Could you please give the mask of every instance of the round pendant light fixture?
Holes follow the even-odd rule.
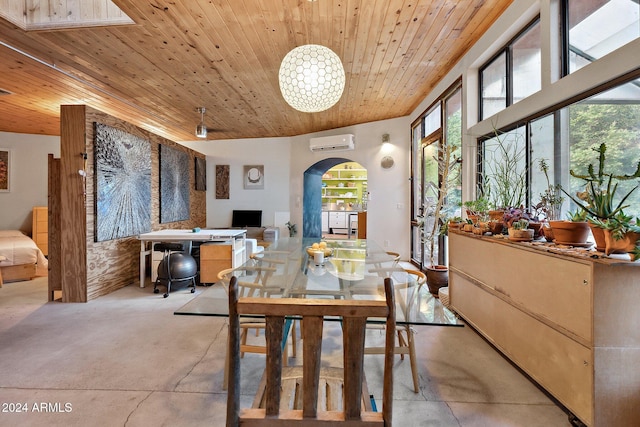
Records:
[[[342,95],[345,84],[345,75],[343,66],[337,54],[325,46],[311,44],[297,47],[290,51],[282,61],[279,72],[279,83],[282,95],[287,103],[297,110],[310,113],[324,111],[336,104]]]

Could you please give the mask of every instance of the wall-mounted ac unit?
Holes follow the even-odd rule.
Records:
[[[346,134],[342,135],[337,135],[324,137],[312,138],[310,140],[310,149],[312,152],[331,151],[340,151],[353,150],[355,147],[354,140],[355,138],[353,134]]]

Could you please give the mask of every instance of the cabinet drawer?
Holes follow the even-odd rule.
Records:
[[[593,418],[593,358],[591,350],[509,304],[497,297],[486,292],[476,285],[453,272],[450,272],[450,299],[454,309],[502,352],[541,385],[548,390],[569,409],[581,419],[591,425]]]
[[[501,294],[514,305],[543,318],[572,334],[576,335],[589,343],[593,342],[592,329],[592,270],[591,265],[519,248],[515,245],[490,242],[453,233],[449,237],[453,240],[450,246],[450,265],[455,269],[463,271],[473,279]],[[504,268],[507,264],[513,268]]]
[[[232,245],[228,244],[204,244],[200,246],[200,260],[232,260]]]

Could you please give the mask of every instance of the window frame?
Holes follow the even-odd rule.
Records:
[[[505,106],[501,111],[513,104],[513,44],[522,37],[536,25],[541,25],[541,19],[539,13],[535,18],[530,21],[513,37],[488,60],[478,69],[478,120],[481,121],[485,120],[484,113],[484,98],[482,93],[484,82],[483,73],[495,60],[503,54],[505,55],[505,70],[506,74],[505,79],[506,86],[505,97]],[[542,79],[542,69],[540,66],[540,76]]]

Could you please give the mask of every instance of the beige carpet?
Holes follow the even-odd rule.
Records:
[[[143,288],[133,285],[85,304],[46,303],[46,277],[27,282],[6,283],[0,293],[0,426],[224,426],[226,394],[221,387],[226,341],[226,322],[223,318],[174,316],[173,311],[194,297],[187,289],[175,289],[167,299],[152,293],[152,285]],[[403,427],[422,426],[569,426],[567,414],[495,351],[470,328],[434,327],[416,327],[421,385],[421,393],[413,394],[409,362],[397,359],[394,396],[394,425]],[[252,393],[262,370],[262,355],[247,355],[243,360],[243,392]],[[366,356],[367,377],[373,393],[380,388],[382,361],[380,356]],[[339,342],[338,330],[330,325],[325,333],[327,349]]]

